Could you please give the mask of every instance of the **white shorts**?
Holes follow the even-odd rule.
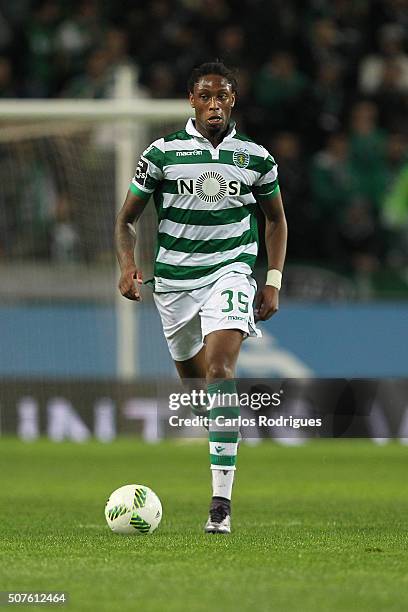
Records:
[[[226,274],[211,284],[194,290],[160,293],[154,293],[154,300],[161,317],[164,332],[172,358],[177,361],[184,361],[191,358],[199,352],[203,346],[206,335],[216,330],[239,329],[247,336],[261,337],[261,332],[255,327],[253,308],[253,302],[257,288],[255,280],[251,277],[244,274],[232,272]]]

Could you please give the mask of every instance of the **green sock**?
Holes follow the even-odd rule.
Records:
[[[210,396],[215,396],[215,402],[209,412],[210,423],[209,430],[209,439],[210,461],[212,470],[235,470],[238,442],[239,426],[238,422],[239,412],[239,406],[236,385],[234,380],[223,380],[208,385],[207,391]]]

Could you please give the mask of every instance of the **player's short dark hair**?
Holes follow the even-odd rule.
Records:
[[[187,83],[189,92],[193,92],[194,86],[199,80],[202,77],[209,74],[215,74],[224,77],[230,84],[233,92],[237,92],[237,79],[235,70],[227,67],[223,62],[219,61],[213,62],[206,62],[193,69]]]

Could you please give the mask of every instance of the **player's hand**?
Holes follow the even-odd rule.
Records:
[[[142,299],[139,291],[139,287],[143,284],[142,274],[135,266],[122,270],[121,275],[119,282],[119,289],[122,295],[128,299],[136,301],[141,301]]]
[[[279,292],[277,288],[267,285],[258,292],[255,299],[254,310],[255,322],[267,320],[277,312],[279,308]]]

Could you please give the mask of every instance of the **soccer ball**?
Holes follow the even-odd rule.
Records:
[[[105,506],[105,517],[108,524],[112,531],[116,533],[123,534],[146,535],[151,533],[159,526],[162,516],[162,505],[157,495],[149,488],[143,485],[133,484],[120,487],[111,494]]]

